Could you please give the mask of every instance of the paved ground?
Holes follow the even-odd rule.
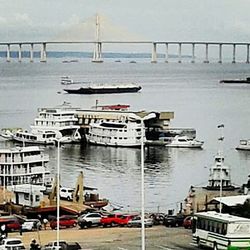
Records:
[[[141,231],[137,228],[125,228],[115,227],[113,228],[95,228],[78,230],[80,229],[64,229],[60,230],[60,239],[68,241],[77,241],[81,245],[83,249],[94,250],[114,250],[112,249],[121,250],[136,250],[141,248]],[[196,247],[190,244],[192,240],[191,231],[183,228],[167,228],[164,226],[154,226],[154,227],[146,229],[146,250],[152,250],[163,249],[167,250],[196,249]],[[41,245],[44,245],[50,241],[56,240],[56,230],[43,230],[39,232],[26,232],[21,236],[17,233],[10,233],[8,237],[21,237],[25,245],[29,250],[29,244],[32,238],[34,238],[41,242]]]

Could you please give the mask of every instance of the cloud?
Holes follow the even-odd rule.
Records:
[[[29,14],[23,13],[24,14],[18,13],[17,12],[14,16],[14,19],[13,17],[12,22],[15,24],[19,24],[23,26],[23,25],[27,25],[32,26],[33,23],[31,19],[28,15]]]
[[[0,16],[0,25],[6,24],[7,22],[6,18]]]

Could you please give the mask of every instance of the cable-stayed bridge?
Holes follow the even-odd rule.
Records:
[[[117,45],[121,46],[127,45],[131,46],[133,44],[139,46],[144,46],[151,47],[151,62],[155,64],[158,60],[157,55],[157,49],[164,47],[165,63],[169,62],[169,53],[170,47],[177,46],[177,59],[180,64],[183,60],[183,48],[189,47],[191,56],[190,62],[194,63],[196,59],[196,49],[202,47],[204,55],[203,63],[209,63],[209,54],[210,48],[217,47],[217,63],[223,63],[223,49],[231,47],[231,62],[236,63],[237,54],[238,48],[243,48],[243,51],[245,59],[245,63],[249,63],[249,51],[250,43],[240,42],[217,42],[195,41],[155,41],[147,40],[137,34],[133,34],[121,27],[114,25],[105,17],[100,15],[96,15],[83,22],[67,27],[64,31],[57,34],[54,37],[47,41],[34,41],[12,42],[0,42],[0,48],[6,48],[6,61],[11,62],[11,49],[18,47],[18,61],[22,62],[22,51],[23,47],[29,47],[29,54],[30,62],[34,62],[34,47],[39,47],[40,55],[40,62],[47,62],[47,48],[48,46],[75,45],[79,45],[83,46],[89,44],[93,46],[93,55],[92,62],[103,62],[103,47],[109,46],[112,51],[112,46]]]

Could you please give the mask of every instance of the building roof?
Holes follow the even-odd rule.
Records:
[[[225,205],[230,207],[239,205],[243,205],[246,201],[248,199],[250,199],[250,195],[235,195],[237,196],[232,196],[220,197],[222,198],[218,197],[215,197],[212,201],[212,202],[215,201],[219,203],[220,202]]]

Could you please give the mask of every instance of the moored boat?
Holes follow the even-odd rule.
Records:
[[[165,142],[166,143],[165,146],[168,147],[191,148],[202,148],[202,147],[204,143],[203,141],[199,141],[193,138],[191,138],[187,136],[180,136],[178,135],[172,138],[166,137],[158,138],[161,140]]]
[[[141,145],[141,127],[139,123],[128,121],[118,121],[114,122],[108,121],[99,121],[101,122],[94,123],[90,123],[89,134],[86,136],[89,143],[93,144],[109,146],[117,146],[132,147],[136,147]]]
[[[70,94],[100,94],[119,93],[130,93],[137,92],[141,90],[141,86],[139,86],[133,83],[129,83],[125,84],[93,84],[76,88],[67,88],[63,90]]]
[[[33,125],[31,125],[32,133],[36,134],[40,132],[44,133],[48,132],[54,132],[56,135],[56,139],[60,138],[60,143],[66,143],[79,142],[81,138],[79,131],[80,126],[78,124],[77,126],[78,120],[76,116],[76,108],[73,108],[65,103],[63,105],[53,108],[40,108],[38,111],[38,115],[35,119]]]
[[[51,145],[55,145],[56,133],[52,131],[37,131],[37,133],[29,132],[25,131],[21,131],[13,134],[12,139],[15,141],[21,142],[23,143],[38,144]]]
[[[25,184],[31,184],[44,186],[45,182],[49,175],[49,171],[47,169],[47,164],[49,161],[49,156],[44,154],[42,150],[37,146],[30,146],[28,147],[17,147],[9,149],[0,149],[0,186],[9,186]]]
[[[240,142],[238,146],[237,145],[236,150],[250,150],[250,139],[246,139],[244,140],[240,140]]]
[[[250,77],[245,78],[247,79],[235,79],[221,80],[220,83],[245,83],[250,84]]]
[[[0,135],[3,139],[10,140],[14,139],[13,138],[14,133],[21,131],[23,130],[20,128],[3,128],[2,130],[1,128]]]

